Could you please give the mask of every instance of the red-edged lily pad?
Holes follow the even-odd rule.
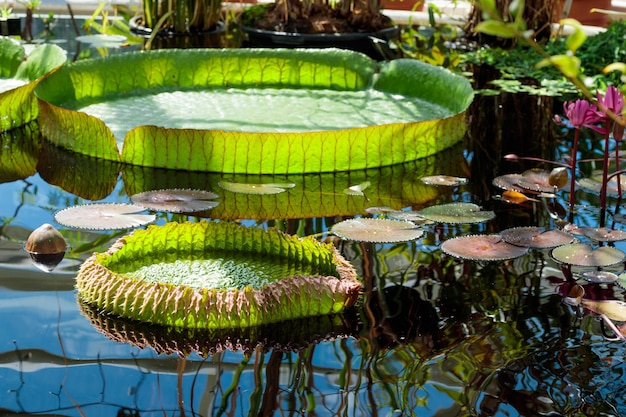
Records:
[[[423,235],[424,231],[420,229],[413,223],[407,221],[367,218],[357,218],[342,221],[332,226],[331,232],[342,239],[364,242],[381,243],[402,242],[414,240],[419,238]]]
[[[431,206],[419,211],[419,214],[426,219],[429,220],[440,223],[457,224],[468,224],[485,222],[494,218],[496,214],[492,211],[483,211],[477,204],[459,202],[457,203],[453,203]]]
[[[622,251],[615,248],[605,246],[594,249],[589,245],[581,243],[574,243],[563,245],[553,249],[551,253],[554,260],[560,263],[575,266],[598,267],[603,267],[617,264],[623,261],[626,256]]]
[[[503,240],[514,245],[538,249],[545,249],[552,248],[573,242],[576,239],[571,235],[563,231],[557,230],[544,231],[544,229],[540,227],[519,227],[503,230],[500,234]]]
[[[504,241],[501,236],[497,234],[491,235],[474,235],[458,237],[445,241],[441,246],[441,250],[445,253],[456,258],[479,261],[499,261],[517,258],[524,255],[528,252],[528,248],[513,245]]]
[[[208,191],[187,189],[162,189],[164,190],[147,191],[131,196],[131,200],[134,204],[156,211],[166,211],[175,213],[192,212],[207,210],[213,208],[220,203],[213,200],[219,197],[217,194]]]
[[[153,222],[157,217],[152,214],[141,214],[145,211],[145,207],[129,204],[97,203],[69,207],[57,212],[54,217],[59,224],[69,227],[90,230],[104,230],[127,229],[141,226]]]

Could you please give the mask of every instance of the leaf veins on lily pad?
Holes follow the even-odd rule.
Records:
[[[176,213],[189,212],[193,212],[211,209],[220,204],[213,200],[219,197],[217,194],[208,191],[188,189],[164,189],[162,190],[148,191],[136,194],[131,196],[131,200],[134,204],[156,211],[164,211]]]
[[[580,243],[573,243],[554,248],[551,254],[554,260],[560,263],[575,266],[600,267],[608,266],[617,264],[623,261],[626,256],[621,250],[606,246],[595,249],[586,244]]]
[[[445,253],[451,256],[462,259],[478,261],[500,261],[517,258],[524,255],[528,252],[528,248],[513,245],[504,241],[500,235],[496,234],[492,235],[477,235],[463,236],[447,240],[441,246],[441,250]]]
[[[277,194],[286,191],[287,189],[296,187],[294,183],[241,183],[222,180],[217,183],[224,190],[236,193],[265,195],[266,194]]]
[[[485,222],[494,218],[496,214],[492,211],[483,211],[480,206],[472,203],[467,203],[459,202],[439,205],[428,207],[419,211],[420,215],[429,220],[440,223],[457,224],[468,224]]]
[[[414,240],[420,238],[424,232],[411,222],[396,220],[365,218],[358,218],[341,221],[332,226],[331,232],[337,236],[343,239],[362,242],[383,243],[402,242]]]
[[[555,186],[551,185],[550,176],[550,171],[539,169],[531,169],[524,172],[519,179],[517,184],[524,189],[536,192],[543,193],[551,193],[555,191]]]
[[[152,214],[141,214],[146,208],[131,204],[99,203],[74,206],[59,211],[54,215],[55,221],[64,226],[90,230],[106,230],[125,229],[137,227],[153,222],[157,217]]]
[[[503,230],[500,234],[503,240],[514,245],[537,249],[545,249],[552,248],[574,242],[574,237],[567,233],[559,230],[544,231],[544,229],[540,227],[534,227],[520,227]]]

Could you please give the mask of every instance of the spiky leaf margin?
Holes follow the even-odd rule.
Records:
[[[26,85],[0,93],[0,132],[9,130],[23,125],[36,119],[38,115],[38,108],[37,101],[33,93],[41,77],[64,64],[67,54],[58,46],[51,44],[37,45],[27,57],[22,46],[10,38],[0,37],[0,78],[14,78],[28,81]]]
[[[361,284],[356,280],[356,272],[331,244],[322,244],[311,238],[302,239],[287,235],[275,229],[265,230],[243,227],[232,223],[201,222],[197,223],[169,223],[163,226],[152,226],[145,230],[139,230],[119,240],[105,253],[93,255],[81,265],[76,285],[81,298],[86,302],[122,317],[169,326],[212,329],[254,326],[299,318],[339,313],[356,302]],[[151,262],[185,259],[204,259],[216,250],[260,254],[291,259],[333,270],[333,275],[303,276],[287,277],[258,289],[247,286],[240,290],[195,289],[163,283],[153,284],[113,271],[123,265],[144,265]]]
[[[262,49],[216,50],[202,49],[198,50],[173,50],[125,54],[105,59],[82,61],[67,66],[41,85],[37,92],[42,110],[41,125],[47,139],[58,145],[82,154],[144,166],[201,171],[259,174],[311,173],[351,170],[397,164],[431,155],[458,143],[466,129],[464,113],[474,97],[471,87],[465,78],[414,60],[398,60],[387,63],[377,63],[363,55],[348,51],[332,50],[300,50]],[[442,119],[331,131],[275,133],[229,132],[213,130],[170,129],[151,126],[139,126],[126,134],[121,157],[118,153],[113,133],[99,119],[64,107],[72,103],[96,101],[104,97],[165,88],[244,88],[250,86],[263,87],[316,88],[344,90],[376,89],[394,94],[404,94],[442,105],[450,110],[452,116]],[[420,81],[429,78],[427,85]]]

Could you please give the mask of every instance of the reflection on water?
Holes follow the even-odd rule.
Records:
[[[440,253],[439,242],[461,234],[494,232],[514,225],[545,224],[551,221],[540,205],[513,206],[483,198],[491,192],[489,176],[506,168],[494,164],[510,144],[497,143],[498,148],[474,143],[412,164],[349,173],[273,177],[206,174],[131,167],[82,157],[54,148],[40,139],[35,125],[1,136],[0,163],[0,330],[0,382],[3,412],[101,416],[338,415],[358,416],[391,415],[448,416],[626,415],[623,393],[624,344],[604,339],[598,318],[577,315],[558,293],[563,277],[546,252],[535,251],[513,262],[483,264],[454,260]],[[78,303],[73,287],[79,263],[94,251],[103,251],[124,232],[89,232],[61,229],[72,249],[51,275],[35,269],[22,247],[30,231],[44,223],[52,223],[55,210],[90,201],[128,202],[131,194],[161,188],[195,188],[216,192],[219,205],[197,217],[240,221],[252,227],[274,226],[293,234],[315,234],[334,243],[357,270],[364,283],[363,303],[345,315],[233,332],[210,333],[177,331],[120,320]],[[453,201],[479,202],[498,213],[497,219],[484,225],[432,226],[420,241],[398,244],[366,244],[335,240],[326,233],[331,225],[346,217],[365,215],[369,206],[418,209],[426,205]],[[289,181],[297,186],[275,196],[230,193],[216,185],[221,180],[253,183]],[[473,168],[470,182],[457,188],[426,186],[419,178],[437,174],[469,177],[468,164]],[[588,290],[619,297],[621,291],[609,284],[597,284]],[[194,216],[158,214],[159,222],[197,220]],[[362,196],[344,192],[347,187],[370,182]]]

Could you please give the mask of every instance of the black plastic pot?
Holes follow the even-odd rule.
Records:
[[[346,33],[324,34],[305,34],[264,30],[243,25],[242,30],[247,36],[247,46],[262,48],[334,48],[347,49],[363,53],[377,60],[393,59],[398,56],[390,41],[399,38],[399,28],[395,26],[373,33]]]
[[[206,31],[179,32],[163,31],[159,31],[152,42],[152,49],[169,49],[176,48],[180,49],[197,48],[221,48],[223,45],[222,36],[226,29],[226,25],[222,22],[218,22],[212,30]],[[136,16],[130,19],[129,24],[131,31],[138,36],[149,38],[152,34],[152,29],[144,26],[139,23],[143,20],[142,16]]]
[[[0,35],[5,36],[13,36],[21,34],[21,19],[18,17],[12,17],[8,18],[0,18]]]

